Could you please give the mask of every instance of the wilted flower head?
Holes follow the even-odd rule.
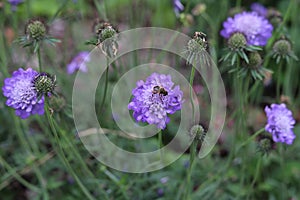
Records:
[[[23,2],[23,0],[8,0],[8,1],[11,5],[11,9],[12,11],[16,11],[16,9],[18,5],[19,4]]]
[[[44,115],[44,98],[38,99],[38,95],[33,82],[34,79],[39,73],[30,68],[26,70],[21,68],[16,71],[14,71],[11,78],[6,78],[4,81],[4,85],[2,88],[4,97],[7,97],[6,105],[11,107],[15,109],[15,114],[23,119],[28,117],[34,114]]]
[[[178,85],[174,87],[174,84],[171,79],[171,76],[163,74],[153,73],[147,78],[145,82],[141,80],[136,83],[137,86],[132,92],[133,97],[131,102],[128,105],[128,109],[133,111],[133,116],[137,122],[146,122],[149,124],[155,124],[158,128],[163,129],[167,126],[166,125],[170,120],[167,114],[172,114],[181,109],[183,101],[183,93]]]
[[[222,30],[221,31],[221,35],[225,38],[229,38],[233,34],[238,32],[244,34],[247,40],[247,44],[250,45],[264,46],[272,35],[272,31],[273,29],[272,25],[268,22],[268,20],[254,12],[241,12],[243,13],[236,14],[233,18],[229,17],[223,24],[224,29]]]
[[[178,16],[180,15],[178,14],[184,10],[184,6],[183,5],[180,1],[181,0],[173,0],[173,8],[176,15],[177,16]]]
[[[267,125],[265,126],[265,130],[270,133],[272,134],[273,141],[275,142],[279,142],[289,144],[289,145],[293,143],[293,141],[296,137],[293,131],[295,121],[292,115],[292,112],[288,109],[287,108],[285,104],[272,104],[271,107],[265,106],[265,110],[267,117]]]
[[[38,96],[38,98],[39,100],[42,96],[47,95],[47,96],[53,94],[54,94],[54,90],[56,86],[56,77],[55,75],[51,75],[45,72],[41,72],[43,73],[40,73],[36,76],[35,77],[33,81],[36,92],[37,90]]]
[[[251,5],[251,9],[254,13],[255,12],[261,16],[266,17],[268,13],[267,7],[266,9],[262,4],[255,2],[256,3],[252,3]]]
[[[77,70],[81,70],[83,72],[87,72],[88,70],[86,64],[86,63],[90,61],[89,52],[85,51],[81,51],[83,52],[78,53],[67,66],[67,72],[68,74],[72,74]]]

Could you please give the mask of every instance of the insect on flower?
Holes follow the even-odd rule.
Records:
[[[168,93],[165,89],[164,87],[160,86],[156,85],[158,86],[154,86],[152,92],[152,94],[159,94],[161,100],[162,102],[162,96],[167,96],[168,94]]]

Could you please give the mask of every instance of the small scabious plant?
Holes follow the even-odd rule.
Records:
[[[6,101],[6,105],[15,109],[16,115],[23,119],[27,118],[31,115],[37,114],[42,116],[44,113],[44,98],[38,98],[38,93],[35,86],[34,79],[40,74],[31,68],[25,70],[21,68],[13,72],[12,77],[4,79],[4,84],[2,88],[3,94],[7,99]]]
[[[128,105],[128,109],[133,111],[133,115],[134,119],[138,122],[145,122],[149,124],[154,124],[160,129],[165,129],[170,120],[168,116],[169,114],[173,114],[177,111],[181,109],[183,102],[183,93],[178,85],[174,86],[170,75],[161,74],[153,73],[145,81],[141,80],[136,83],[136,88],[132,90],[133,97],[131,101]]]
[[[268,40],[272,35],[273,27],[265,17],[257,13],[259,12],[245,12],[245,11],[228,18],[223,24],[223,28],[220,33],[224,38],[228,39],[228,45],[227,54],[223,58],[223,60],[231,60],[231,65],[238,64],[242,61],[242,67],[232,68],[229,72],[233,72],[237,71],[239,75],[245,76],[249,74],[255,79],[263,79],[267,70],[261,64],[261,55],[257,52],[263,50],[260,48],[267,44]]]
[[[83,72],[87,72],[88,70],[86,64],[86,63],[90,61],[90,59],[89,52],[85,51],[82,51],[77,54],[67,66],[67,72],[68,74],[72,74],[76,71],[79,70]]]
[[[285,104],[281,103],[283,104],[271,104],[271,106],[270,107],[266,106],[265,108],[265,112],[267,116],[267,125],[265,126],[265,130],[270,133],[272,134],[273,141],[277,143],[279,142],[281,143],[285,143],[289,145],[291,145],[296,137],[293,131],[294,126],[295,124],[295,120],[292,115],[292,112],[287,108]]]

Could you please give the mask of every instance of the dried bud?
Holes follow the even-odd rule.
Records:
[[[55,75],[53,76],[45,72],[41,72],[43,73],[40,73],[35,77],[33,81],[35,89],[37,92],[39,97],[40,97],[46,94],[47,96],[49,92],[53,94],[56,84],[56,79]]]

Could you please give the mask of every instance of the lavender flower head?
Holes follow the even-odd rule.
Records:
[[[4,97],[7,97],[6,105],[11,107],[15,109],[16,115],[23,119],[27,118],[31,115],[35,114],[44,115],[44,100],[43,96],[40,100],[38,100],[37,93],[34,86],[33,80],[39,73],[30,68],[26,70],[21,68],[16,71],[14,71],[11,78],[6,78],[4,81],[4,85],[2,88]]]
[[[251,9],[254,13],[255,12],[259,15],[265,17],[267,16],[267,12],[268,12],[267,8],[262,5],[262,4],[256,2],[254,3],[251,4]]]
[[[292,129],[294,128],[295,121],[292,115],[292,112],[288,109],[287,108],[285,104],[272,104],[270,108],[266,105],[265,110],[267,117],[267,124],[265,127],[266,131],[271,133],[273,138],[274,142],[279,142],[288,144],[292,144],[296,136],[294,134]]]
[[[184,6],[183,5],[180,1],[181,0],[173,0],[173,5],[174,11],[177,17],[178,16],[180,15],[178,14],[184,10]]]
[[[247,44],[250,45],[264,46],[272,35],[272,31],[273,29],[272,25],[268,22],[268,20],[261,16],[260,16],[255,12],[241,12],[243,13],[236,14],[233,18],[229,17],[223,24],[224,29],[222,30],[221,30],[220,34],[225,38],[230,38],[232,34],[237,33],[241,33],[245,36],[247,40]]]
[[[167,114],[172,114],[181,109],[183,101],[183,93],[178,85],[173,88],[174,84],[171,79],[171,76],[163,74],[153,73],[147,78],[145,82],[141,80],[136,83],[137,87],[132,91],[133,99],[128,105],[128,109],[133,111],[133,116],[137,122],[146,122],[149,124],[154,124],[160,129],[165,129],[166,125],[170,120]],[[164,89],[168,93],[162,92],[156,92],[157,86]]]
[[[16,11],[16,9],[18,5],[19,4],[23,2],[23,0],[8,0],[8,1],[11,5],[11,9],[12,11]]]
[[[83,72],[87,72],[88,70],[86,64],[86,63],[90,61],[89,52],[85,51],[81,51],[83,52],[78,53],[73,59],[67,66],[67,72],[68,74],[72,74],[77,70],[79,69],[80,70]]]

